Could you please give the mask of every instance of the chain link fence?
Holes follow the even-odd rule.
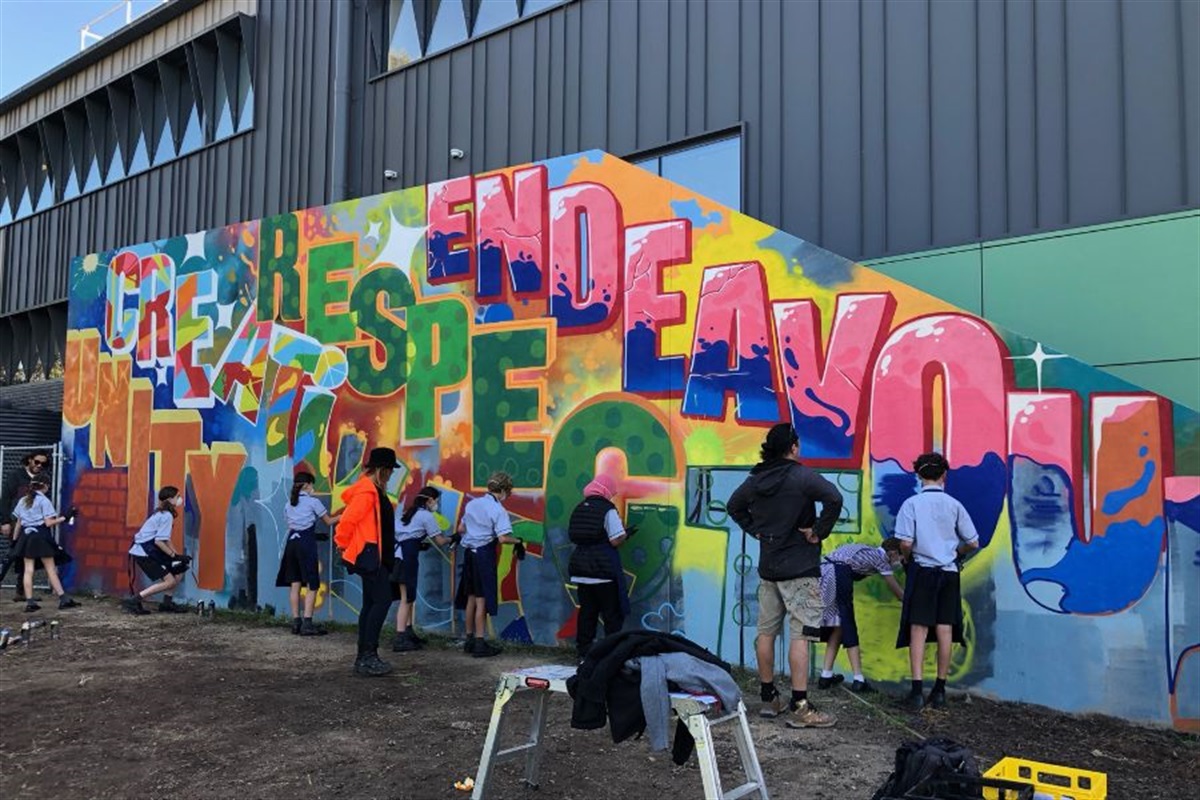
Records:
[[[48,457],[48,463],[43,469],[43,474],[50,480],[50,490],[48,496],[55,508],[61,511],[60,503],[62,488],[62,451],[60,442],[47,444],[0,445],[0,479],[6,486],[14,475],[25,470],[23,462],[26,456],[32,454],[42,454]],[[13,541],[7,536],[0,536],[0,562],[7,559]],[[48,588],[44,572],[38,570],[35,574],[35,588],[44,590]],[[2,588],[15,588],[16,571],[12,569],[5,577]],[[0,521],[11,522],[13,507],[0,508]],[[19,498],[4,497],[6,505],[10,503],[14,504]]]

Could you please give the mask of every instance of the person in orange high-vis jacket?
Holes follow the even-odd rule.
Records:
[[[379,637],[395,596],[389,579],[394,559],[394,509],[386,488],[394,470],[398,466],[395,451],[389,448],[375,448],[371,452],[360,479],[342,493],[342,499],[345,504],[334,538],[349,571],[359,576],[362,587],[362,602],[358,623],[358,652],[354,667],[355,674],[366,676],[381,676],[392,672],[392,666],[378,657]]]

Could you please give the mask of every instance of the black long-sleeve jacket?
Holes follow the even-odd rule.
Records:
[[[759,576],[765,580],[777,581],[809,576],[819,577],[822,544],[809,542],[799,529],[811,528],[821,541],[830,534],[842,510],[843,498],[835,486],[819,474],[791,459],[785,458],[757,464],[728,501],[727,509],[732,519],[744,530],[760,541]],[[820,515],[816,512],[816,502],[823,504]]]

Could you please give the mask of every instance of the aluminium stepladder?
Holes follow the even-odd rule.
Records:
[[[567,694],[566,682],[576,671],[575,666],[546,665],[502,673],[498,683],[493,710],[472,794],[472,800],[486,799],[493,766],[522,757],[525,761],[524,784],[536,788],[547,722],[547,704],[552,693]],[[674,715],[685,723],[694,740],[706,800],[735,800],[753,795],[770,800],[751,735],[744,704],[739,702],[737,709],[730,711],[721,710],[718,699],[710,695],[671,694],[671,708]],[[713,728],[728,725],[734,726],[734,736],[746,782],[726,792],[722,789],[713,740]],[[520,691],[535,691],[535,696],[528,735],[523,743],[500,749],[500,736],[506,721],[506,705]]]

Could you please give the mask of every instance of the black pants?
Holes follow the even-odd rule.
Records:
[[[381,567],[372,572],[359,575],[362,585],[362,605],[359,616],[358,627],[358,655],[377,653],[381,631],[386,620],[393,600],[392,588],[386,571]]]
[[[0,583],[2,583],[11,569],[15,568],[15,579],[18,594],[23,594],[22,582],[24,565],[23,560],[18,553],[17,549],[21,536],[17,540],[12,541],[7,555],[0,564]]]
[[[606,636],[613,635],[621,630],[624,620],[621,608],[618,585],[615,581],[600,584],[578,583],[579,610],[576,645],[579,657],[586,655],[596,637],[598,619],[602,617]]]

